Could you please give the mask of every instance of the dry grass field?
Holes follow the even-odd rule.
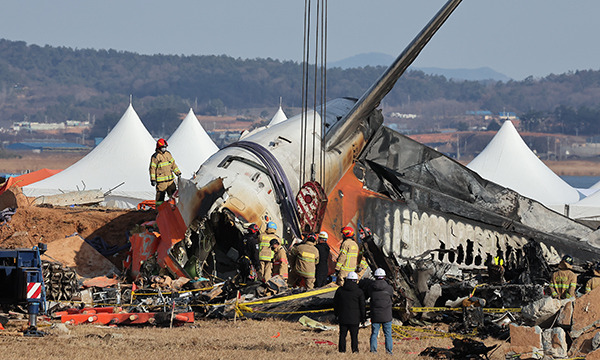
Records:
[[[268,360],[282,359],[313,360],[326,358],[331,359],[362,359],[389,358],[385,353],[382,334],[380,334],[377,354],[369,353],[370,327],[359,330],[359,354],[341,354],[337,352],[338,330],[318,332],[303,326],[299,323],[274,320],[261,321],[249,320],[233,322],[232,320],[200,320],[191,325],[171,329],[167,328],[141,327],[99,327],[92,325],[68,326],[68,333],[46,327],[39,327],[50,334],[42,338],[29,338],[13,335],[0,336],[0,359],[80,359],[84,360],[101,359],[202,359]],[[395,340],[393,358],[406,359],[425,359],[417,354],[429,346],[448,348],[452,346],[450,338]],[[491,354],[491,359],[504,359],[504,353],[508,347],[507,343],[487,338],[486,345],[503,344]],[[348,350],[350,346],[348,337]]]
[[[37,154],[30,152],[18,152],[19,158],[0,159],[0,173],[23,173],[27,171],[35,171],[43,168],[54,169],[65,169],[76,162],[88,153],[83,152],[63,153],[41,153]]]

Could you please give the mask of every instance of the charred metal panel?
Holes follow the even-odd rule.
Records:
[[[430,148],[383,126],[362,154],[355,173],[363,173],[365,187],[385,195],[399,204],[385,209],[368,208],[364,214],[382,214],[387,211],[385,218],[388,224],[380,228],[395,235],[394,241],[387,240],[382,246],[386,249],[394,249],[394,255],[404,254],[413,255],[426,248],[447,246],[454,249],[460,245],[465,256],[473,250],[475,258],[464,258],[465,262],[478,262],[477,255],[483,256],[481,252],[489,249],[487,242],[500,241],[519,248],[523,242],[531,239],[543,242],[548,249],[556,248],[562,255],[567,252],[582,260],[594,260],[600,253],[600,248],[581,240],[591,233],[592,229],[559,214],[530,199],[524,197],[513,191],[483,179],[475,173],[457,162]],[[426,243],[410,244],[409,241],[423,241],[426,237],[430,239]],[[383,217],[378,215],[372,219],[381,223]],[[515,245],[513,236],[520,239]],[[401,244],[395,243],[396,239],[402,239]]]
[[[365,203],[362,216],[358,216],[376,233],[382,236],[375,239],[376,244],[386,256],[394,257],[400,263],[407,259],[416,258],[428,251],[439,249],[452,250],[452,253],[443,253],[434,255],[438,261],[453,263],[465,268],[480,268],[484,267],[489,256],[508,254],[508,246],[514,251],[519,251],[527,242],[526,238],[504,232],[500,229],[493,230],[471,220],[454,217],[450,215],[409,209],[405,203],[384,200],[376,198],[368,198]]]

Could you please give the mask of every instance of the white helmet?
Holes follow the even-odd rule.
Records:
[[[385,277],[386,275],[385,270],[381,268],[377,268],[374,273],[374,276],[377,277]]]
[[[352,272],[348,273],[348,274],[346,278],[348,280],[358,280],[358,276],[356,272]]]
[[[327,240],[328,238],[328,233],[325,231],[321,231],[318,236],[320,240],[321,239]]]

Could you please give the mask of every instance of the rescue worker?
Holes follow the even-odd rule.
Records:
[[[558,266],[559,270],[553,273],[551,280],[550,287],[552,291],[552,297],[560,299],[565,299],[574,298],[577,282],[577,275],[572,271],[573,259],[570,255],[564,255]]]
[[[316,267],[319,260],[319,252],[315,246],[317,239],[315,234],[313,233],[306,236],[305,242],[293,247],[290,253],[291,262],[294,264],[293,270],[294,276],[293,283],[289,284],[292,286],[300,286],[305,287],[310,290],[314,288],[315,283]]]
[[[594,277],[587,281],[585,291],[587,293],[598,287],[600,287],[600,262],[599,262],[597,263],[596,263],[593,269],[593,273]]]
[[[367,290],[366,299],[370,298],[371,331],[370,344],[370,352],[377,352],[377,339],[380,327],[382,328],[385,338],[385,345],[386,353],[391,355],[393,351],[392,326],[392,311],[394,291],[392,287],[385,281],[386,273],[381,267],[374,271],[375,281],[371,283]]]
[[[340,246],[340,250],[335,267],[337,279],[336,283],[340,286],[342,286],[346,277],[350,272],[354,272],[357,266],[358,252],[358,246],[354,239],[354,230],[350,227],[347,226],[341,229],[343,240],[342,244]]]
[[[350,332],[351,346],[352,353],[358,353],[358,333],[360,323],[364,323],[366,320],[365,297],[364,293],[359,287],[357,283],[358,277],[355,272],[349,272],[343,286],[339,287],[336,291],[334,297],[334,313],[338,321],[339,327],[339,331],[338,352],[346,352],[346,337],[348,332]]]
[[[260,236],[259,249],[259,267],[258,276],[261,281],[266,282],[270,279],[272,270],[272,262],[274,254],[271,248],[270,242],[272,239],[276,239],[279,241],[278,235],[276,234],[277,226],[274,222],[270,221],[267,224],[265,233]]]
[[[503,259],[498,256],[495,256],[488,266],[488,275],[490,283],[495,283],[504,284],[504,275],[505,271],[504,266],[503,268],[504,263]]]
[[[325,231],[320,231],[318,238],[318,242],[316,247],[319,253],[319,260],[316,266],[315,281],[315,287],[319,288],[327,284],[328,273],[329,271],[328,263],[330,251],[330,247],[327,243],[328,237],[328,233]]]
[[[248,281],[256,279],[257,271],[259,268],[259,227],[255,224],[250,224],[247,229],[247,231],[242,240],[242,245],[240,255],[238,262],[240,266],[240,273],[243,280]]]
[[[284,248],[279,243],[278,239],[271,239],[270,242],[270,247],[274,254],[273,259],[272,272],[272,276],[281,275],[287,282],[288,276],[288,260],[286,252]]]
[[[360,241],[359,248],[359,252],[357,260],[358,265],[356,271],[360,280],[362,278],[368,268],[368,264],[366,260],[366,256],[365,255],[367,251],[367,243],[372,240],[372,233],[368,227],[361,227],[359,230],[359,237]]]
[[[163,203],[166,193],[171,198],[177,189],[176,185],[174,181],[175,175],[180,179],[181,173],[171,154],[167,149],[168,145],[166,139],[161,138],[157,141],[155,153],[151,157],[149,169],[151,185],[156,187],[156,204],[157,206]]]

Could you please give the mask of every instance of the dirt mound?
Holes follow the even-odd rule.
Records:
[[[102,238],[108,245],[124,245],[127,241],[127,232],[139,224],[156,218],[156,211],[118,210],[95,207],[42,207],[29,205],[31,200],[24,197],[18,187],[13,187],[5,193],[11,193],[7,197],[15,198],[18,208],[10,221],[0,225],[0,248],[30,248],[40,242],[47,244],[77,233],[83,238],[91,240],[98,236]],[[109,259],[119,268],[125,254]]]

